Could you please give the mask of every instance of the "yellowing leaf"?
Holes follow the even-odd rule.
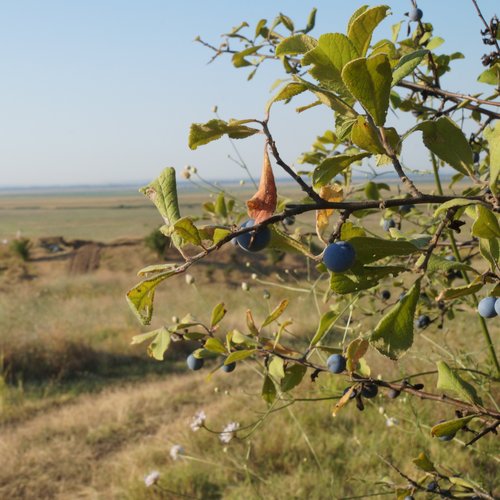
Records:
[[[336,184],[334,185],[329,185],[321,187],[319,195],[325,200],[329,202],[341,202],[343,199],[343,190],[342,186]],[[334,211],[333,209],[324,209],[316,211],[316,230],[318,237],[324,241],[323,234],[325,230],[328,226],[329,220]]]

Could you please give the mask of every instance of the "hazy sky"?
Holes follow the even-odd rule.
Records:
[[[253,27],[260,18],[273,19],[279,10],[291,16],[299,27],[304,25],[312,6],[318,7],[317,25],[313,37],[325,32],[344,31],[349,15],[366,0],[269,1],[189,0],[0,0],[0,186],[118,183],[151,180],[164,166],[174,166],[179,170],[188,164],[195,165],[206,178],[243,178],[241,169],[226,157],[232,152],[229,142],[222,140],[192,151],[187,146],[189,124],[213,119],[212,107],[217,104],[224,118],[261,118],[271,84],[283,74],[278,64],[265,64],[250,83],[246,81],[248,69],[235,70],[227,57],[207,66],[211,53],[193,40],[197,36],[218,45],[220,34],[245,20]],[[481,44],[479,20],[469,0],[420,0],[419,5],[424,11],[424,19],[434,23],[436,33],[447,41],[436,52],[462,51],[467,59],[454,62],[454,78],[444,82],[450,90],[477,92],[491,89],[474,81],[482,69],[480,57],[488,48]],[[314,109],[299,116],[294,112],[295,106],[313,100],[304,98],[286,106],[276,106],[270,124],[283,157],[292,164],[317,136],[331,126],[332,114],[326,109]],[[263,142],[262,136],[239,143],[243,155],[255,174],[260,170]],[[410,0],[390,0],[393,13],[376,32],[390,38],[390,26],[402,19],[410,4]],[[415,141],[404,152],[404,159],[410,167],[427,168],[425,156]],[[498,5],[497,0],[478,0],[489,19]],[[391,120],[401,133],[412,124],[409,120]]]

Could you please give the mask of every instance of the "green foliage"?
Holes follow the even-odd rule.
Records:
[[[24,261],[28,261],[30,257],[32,247],[32,243],[30,239],[21,237],[13,239],[10,243],[9,247],[12,253]]]
[[[443,90],[441,77],[451,71],[452,62],[463,57],[462,53],[441,54],[434,51],[444,43],[429,22],[410,23],[407,37],[400,40],[402,23],[393,26],[392,40],[373,40],[376,27],[389,15],[389,6],[361,6],[350,18],[346,32],[309,35],[315,23],[315,9],[303,30],[283,12],[270,24],[262,18],[246,37],[247,22],[229,32],[214,57],[231,54],[235,68],[251,67],[250,79],[264,62],[278,62],[285,74],[272,88],[280,88],[264,108],[264,118],[225,121],[218,119],[190,126],[189,146],[192,150],[224,136],[239,140],[262,132],[275,162],[299,184],[306,198],[276,200],[275,177],[266,174],[250,204],[277,206],[279,212],[260,223],[271,231],[271,241],[264,251],[273,257],[297,254],[305,263],[303,275],[283,278],[278,272],[272,281],[254,278],[285,293],[259,323],[247,309],[245,334],[233,326],[225,331],[226,308],[222,302],[213,309],[209,323],[194,321],[165,330],[170,335],[153,332],[140,338],[154,338],[149,354],[160,359],[171,335],[198,342],[197,357],[224,357],[223,364],[255,362],[262,377],[260,394],[268,407],[266,415],[300,401],[294,395],[311,380],[312,392],[339,389],[325,365],[325,354],[342,354],[347,361],[348,386],[343,394],[325,399],[339,399],[332,412],[335,417],[346,405],[363,410],[377,394],[390,390],[394,398],[405,392],[438,403],[441,399],[456,406],[457,416],[433,427],[432,434],[443,437],[468,429],[477,413],[491,426],[498,418],[497,410],[482,406],[482,395],[493,399],[489,384],[500,367],[488,327],[483,320],[477,325],[483,336],[484,352],[451,352],[446,342],[422,334],[422,338],[436,346],[437,371],[411,374],[398,361],[409,351],[422,358],[414,344],[415,324],[436,334],[453,323],[457,312],[475,314],[478,292],[498,296],[500,239],[498,187],[499,157],[496,94],[484,99]],[[181,217],[178,209],[168,215],[165,202],[152,197],[165,220],[164,232],[171,235],[185,262],[177,267],[151,269],[151,275],[128,293],[128,300],[143,323],[150,322],[155,288],[162,280],[183,272],[247,230],[236,225],[247,217],[244,203],[229,205],[227,194],[221,191],[204,205],[204,217],[212,220],[213,226],[199,226],[199,217]],[[280,103],[286,105],[299,95],[312,97],[310,103],[296,109],[298,113],[323,105],[335,115],[331,130],[324,131],[298,161],[305,167],[297,173],[280,154],[268,121]],[[416,174],[405,167],[401,153],[408,138],[416,130],[429,152],[436,188],[418,186]],[[339,240],[348,241],[356,256],[347,272],[328,272],[323,262],[324,246]],[[293,292],[313,297],[315,306],[307,332],[296,333],[292,316]],[[450,491],[470,493],[470,483],[450,480],[424,452],[413,462],[421,471],[449,484]],[[382,355],[395,362],[403,377],[396,382],[372,378],[370,365]],[[167,171],[151,189],[176,206],[175,178]],[[412,113],[416,123],[406,133],[385,125],[389,113]],[[434,376],[444,397],[425,392],[421,383],[413,383],[413,377]],[[456,365],[472,372],[469,382],[438,357],[445,353],[456,360]],[[447,165],[457,171],[448,189],[443,188],[441,169]],[[498,84],[497,62],[480,77],[480,81]],[[374,218],[395,222],[383,235],[373,225]],[[399,499],[414,492],[412,488],[389,484]],[[379,179],[387,166],[397,174],[399,183]],[[389,299],[388,288],[409,289],[397,299]],[[424,484],[427,476],[410,484]]]
[[[154,229],[143,239],[147,247],[156,253],[159,257],[163,257],[165,254],[165,252],[169,245],[170,239],[166,236],[158,229]]]

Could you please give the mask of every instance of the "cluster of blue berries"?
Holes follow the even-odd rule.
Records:
[[[195,357],[192,353],[187,358],[186,362],[189,369],[195,371],[196,371],[202,368],[204,364],[204,359]],[[227,373],[234,371],[237,363],[233,362],[222,366],[222,370]]]
[[[492,318],[500,314],[500,298],[491,296],[484,298],[480,301],[478,305],[477,310],[480,316],[487,319]]]

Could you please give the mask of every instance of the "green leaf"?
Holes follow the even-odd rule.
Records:
[[[211,321],[210,325],[212,329],[213,328],[223,319],[227,312],[227,310],[225,307],[224,303],[220,302],[222,303],[217,304],[212,311],[211,317]]]
[[[153,305],[155,289],[157,285],[166,279],[176,274],[175,270],[162,273],[150,278],[144,279],[127,292],[126,298],[129,305],[141,323],[145,325],[150,324],[153,312]]]
[[[195,245],[201,246],[202,242],[197,228],[189,217],[184,217],[179,219],[174,223],[173,228],[175,232],[180,238],[182,240],[181,245],[188,243]]]
[[[364,229],[358,226],[355,226],[352,222],[348,221],[342,225],[340,237],[341,241],[347,241],[355,237],[363,237],[367,235]]]
[[[159,330],[156,330],[152,331],[133,336],[132,340],[131,345],[139,344],[152,337],[157,335],[158,331]]]
[[[321,102],[333,110],[346,118],[357,116],[357,112],[345,101],[333,92],[330,91],[322,87],[319,87],[299,77],[295,76],[294,78],[298,81],[302,82]]]
[[[308,19],[306,27],[303,31],[305,32],[303,33],[307,33],[313,29],[314,29],[316,18],[317,9],[313,8],[310,13],[308,17]]]
[[[471,228],[472,235],[480,238],[491,239],[500,238],[500,227],[497,216],[491,211],[482,205],[476,205],[476,211],[477,217]]]
[[[180,212],[178,202],[176,184],[176,175],[174,167],[167,167],[162,172],[154,181],[139,190],[142,193],[153,202],[167,226],[175,223],[180,217]],[[178,235],[172,235],[172,241],[177,248],[183,243]]]
[[[357,338],[350,342],[346,350],[347,365],[347,369],[350,373],[357,369],[357,365],[360,359],[365,355],[367,351],[369,346],[369,342],[365,339]]]
[[[369,6],[368,5],[364,5],[360,7],[351,15],[351,16],[348,22],[347,29],[348,32],[350,28],[355,20],[369,8]]]
[[[271,229],[271,240],[268,246],[270,248],[285,251],[283,252],[300,253],[311,258],[314,258],[307,245],[273,226],[269,229]]]
[[[273,103],[284,100],[288,100],[295,96],[300,94],[307,90],[307,87],[303,84],[299,82],[290,82],[280,89],[280,90],[268,103],[266,108],[268,112]]]
[[[225,355],[227,352],[225,347],[223,343],[217,338],[213,337],[210,337],[206,339],[204,346],[205,349],[211,352]]]
[[[291,390],[295,387],[300,384],[308,369],[304,366],[299,364],[293,364],[286,367],[285,376],[281,382],[281,388],[283,392],[287,392]]]
[[[377,131],[373,125],[363,116],[358,116],[351,129],[351,141],[360,148],[375,154],[383,154],[385,151]]]
[[[257,46],[253,46],[249,47],[244,50],[234,54],[232,58],[232,62],[235,68],[239,68],[249,66],[253,64],[244,58],[257,52],[263,45],[259,45]]]
[[[148,354],[155,359],[161,361],[164,359],[164,354],[167,350],[169,346],[171,339],[171,332],[164,327],[155,331],[157,334],[153,341],[151,343],[148,348]]]
[[[397,360],[402,355],[412,346],[413,342],[414,316],[420,293],[420,288],[421,278],[419,278],[405,296],[383,317],[375,328],[370,339],[371,344],[382,354],[393,360]]]
[[[389,6],[381,5],[361,11],[364,7],[364,6],[357,10],[349,22],[348,31],[348,36],[349,38],[357,49],[360,56],[365,56],[371,41],[373,32],[380,22],[386,17],[389,10]],[[354,17],[359,11],[361,13]]]
[[[247,350],[241,350],[235,351],[228,355],[224,362],[225,366],[233,362],[240,361],[249,357],[253,355],[256,351],[256,349],[249,349]]]
[[[477,403],[481,405],[481,400],[478,396],[473,386],[464,380],[443,361],[438,361],[437,364],[438,374],[437,389],[446,390],[454,392],[459,398],[465,401],[468,401],[473,404]]]
[[[500,63],[496,63],[496,64],[482,72],[478,79],[479,82],[491,85],[497,86],[500,81]]]
[[[408,241],[394,240],[388,240],[379,238],[365,237],[354,237],[349,242],[354,248],[356,255],[356,261],[365,264],[373,262],[389,256],[397,256],[408,255],[418,251],[418,248]]]
[[[447,272],[453,270],[465,270],[469,271],[476,272],[472,267],[462,262],[446,260],[448,259],[432,254],[431,255],[427,265],[427,273],[431,274],[438,271],[441,272]],[[421,255],[415,264],[415,267],[419,267],[423,263],[425,259],[425,255]]]
[[[489,185],[492,192],[497,196],[500,192],[499,184],[500,168],[500,121],[497,121],[493,128],[487,127],[484,131],[484,136],[487,140],[489,145],[490,167],[490,176]],[[500,73],[500,64],[497,64],[499,71]]]
[[[437,48],[443,44],[445,40],[440,37],[436,36],[437,37],[433,37],[427,44],[426,47],[429,51]]]
[[[349,155],[350,154],[341,154],[327,158],[316,167],[313,173],[313,183],[315,187],[320,187],[329,183],[331,179],[349,167],[354,162],[360,161],[364,158],[371,156],[370,153],[363,152],[361,153]]]
[[[359,58],[347,63],[342,71],[342,79],[353,96],[356,97],[365,110],[371,115],[376,125],[381,126],[385,123],[386,116],[389,105],[389,101],[392,78],[392,72],[388,57],[384,54],[378,54],[368,58]]]
[[[204,124],[196,123],[192,124],[190,130],[188,144],[190,149],[194,150],[201,146],[218,139],[226,134],[231,138],[236,139],[242,139],[258,133],[258,129],[253,128],[234,122],[234,124],[228,123],[222,120],[214,119]]]
[[[215,202],[214,207],[215,214],[219,216],[224,218],[227,217],[227,209],[225,201],[225,198],[223,193],[219,193],[217,197]]]
[[[437,424],[431,428],[431,435],[437,437],[454,435],[470,422],[475,416],[468,416],[466,417],[460,418],[447,421]]]
[[[329,310],[321,316],[321,318],[318,327],[314,336],[310,343],[310,348],[314,346],[320,342],[328,333],[331,329],[335,323],[339,316],[337,312]]]
[[[284,367],[284,363],[283,359],[275,355],[271,360],[268,366],[268,370],[270,374],[279,384],[285,375]]]
[[[395,266],[373,267],[363,266],[356,270],[356,272],[351,271],[347,273],[331,273],[330,282],[330,287],[333,292],[340,294],[345,294],[352,293],[371,288],[377,285],[380,280],[390,275],[395,276],[401,272],[406,271],[406,268],[402,266]]]
[[[409,131],[404,137],[416,130],[422,131],[424,144],[430,151],[464,175],[468,175],[473,169],[473,154],[469,143],[466,137],[460,128],[449,117],[443,116],[434,121],[425,121],[418,124]]]
[[[266,318],[261,326],[261,329],[275,321],[284,312],[288,305],[289,301],[288,299],[283,299],[280,303]]]
[[[177,265],[178,264],[156,264],[148,266],[147,266],[138,271],[137,275],[139,276],[143,276],[149,274],[156,273],[160,273],[168,271],[172,271],[176,269]]]
[[[486,238],[479,238],[479,247],[481,255],[489,262],[490,266],[492,272],[495,272],[497,266],[500,259],[500,247],[498,238],[484,239]]]
[[[360,56],[359,53],[349,39],[345,35],[338,33],[328,33],[320,36],[316,47],[305,54],[301,61],[303,66],[313,65],[309,72],[313,77],[324,85],[346,96],[346,90],[341,75],[343,67],[350,61]]]
[[[276,48],[275,52],[276,56],[293,55],[303,54],[315,48],[318,44],[317,40],[310,36],[303,34],[297,34],[286,38],[280,42]]]
[[[419,468],[425,472],[432,472],[436,471],[434,464],[432,462],[424,452],[421,452],[418,457],[412,460],[413,463]]]
[[[458,207],[464,207],[470,205],[480,203],[475,200],[470,200],[463,198],[457,198],[445,202],[439,205],[439,207],[434,211],[433,217],[436,218],[440,214],[447,211],[449,208]]]
[[[269,405],[273,403],[276,398],[276,388],[273,381],[272,380],[267,374],[264,379],[264,381],[262,389],[262,397],[268,404]]]
[[[258,341],[251,337],[242,333],[238,330],[234,329],[231,333],[231,341],[236,344],[242,344],[248,346],[256,346],[258,345]]]
[[[436,298],[437,301],[444,300],[452,300],[461,297],[473,294],[479,291],[484,285],[481,281],[477,282],[473,281],[472,283],[458,287],[448,288],[442,291]]]
[[[213,238],[213,243],[216,244],[218,243],[230,234],[231,232],[232,231],[220,228],[216,228],[214,231]]]
[[[391,86],[397,85],[402,79],[411,74],[421,62],[428,52],[429,51],[421,49],[410,53],[405,55],[399,60],[398,64],[394,67]]]

